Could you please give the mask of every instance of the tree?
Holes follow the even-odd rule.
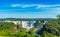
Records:
[[[21,29],[14,35],[17,37],[23,37],[27,34],[26,33],[25,29]]]
[[[60,23],[60,15],[57,15],[57,19],[59,25]]]
[[[9,22],[11,23],[5,22],[0,22],[0,30],[12,30],[12,29],[14,25],[14,23]]]
[[[35,28],[40,28],[42,25],[39,20],[36,20],[36,23],[34,24],[35,26]]]

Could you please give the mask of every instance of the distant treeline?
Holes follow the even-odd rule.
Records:
[[[11,21],[26,21],[31,20],[29,21],[33,20],[31,21],[38,20],[42,21],[49,20],[57,20],[54,18],[4,18],[2,19],[1,17],[0,21],[10,20]]]

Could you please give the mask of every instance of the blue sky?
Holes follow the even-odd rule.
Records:
[[[60,14],[60,0],[0,0],[0,18],[55,18],[57,17],[55,16]]]

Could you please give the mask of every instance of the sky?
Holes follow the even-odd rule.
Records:
[[[56,18],[57,15],[60,15],[60,0],[0,0],[0,18]]]

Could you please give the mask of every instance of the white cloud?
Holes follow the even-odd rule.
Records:
[[[21,5],[19,4],[15,4],[11,5],[11,7],[19,7]]]
[[[33,7],[34,7],[35,5],[36,9],[43,8],[55,7],[56,7],[60,6],[60,4],[52,5],[48,5],[36,4],[12,4],[11,7],[23,7],[21,8]]]
[[[41,8],[45,9],[42,11],[44,12],[44,10],[45,10],[48,14],[48,12],[55,14],[60,14],[60,4],[52,5],[47,5],[35,4],[21,4],[23,5],[19,4],[13,4],[10,6],[15,7],[21,7],[22,8],[33,7],[35,6],[35,9],[39,9]],[[51,9],[51,7],[52,7],[52,8]],[[53,8],[54,7],[56,8]]]
[[[55,8],[51,10],[54,12],[52,13],[60,14],[60,8]]]
[[[35,6],[36,5],[30,4],[32,5],[26,5],[16,4],[12,4],[11,7],[22,7],[23,8]]]

